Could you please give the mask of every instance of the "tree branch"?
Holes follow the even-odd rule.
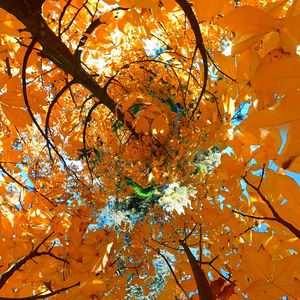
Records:
[[[184,289],[180,282],[179,281],[170,263],[166,257],[161,253],[159,249],[156,249],[151,246],[151,245],[146,244],[147,246],[153,250],[159,255],[161,256],[168,266],[171,272],[176,283],[182,291],[187,299],[189,299],[189,297],[187,293]]]
[[[72,288],[80,285],[80,282],[78,282],[70,286],[63,288],[57,290],[46,294],[44,293],[40,293],[36,295],[25,297],[18,298],[14,297],[15,298],[4,297],[0,297],[0,300],[11,300],[15,299],[20,300],[30,300],[45,299],[48,297],[50,297],[59,294]]]
[[[115,102],[108,94],[105,89],[100,86],[93,78],[90,74],[85,71],[81,65],[80,61],[73,55],[69,49],[49,27],[45,21],[41,14],[41,6],[44,0],[14,0],[8,1],[4,0],[0,0],[0,7],[13,15],[25,25],[27,29],[33,36],[43,49],[41,55],[48,58],[51,61],[63,71],[72,76],[75,81],[79,83],[87,89],[104,105],[123,122],[124,120],[124,114],[117,108],[117,104]]]
[[[189,261],[196,283],[200,300],[216,300],[216,299],[210,286],[208,279],[207,279],[205,274],[198,262],[192,253],[190,249],[183,239],[179,241],[180,244],[183,248]]]
[[[100,102],[96,102],[89,110],[87,115],[85,119],[83,131],[83,152],[87,165],[91,177],[92,183],[93,181],[93,175],[89,162],[89,158],[87,154],[88,148],[87,150],[86,138],[87,128],[89,121],[90,123],[92,112],[101,104]]]
[[[206,91],[207,84],[208,80],[208,61],[207,54],[202,35],[198,21],[190,5],[187,1],[188,0],[175,0],[184,12],[188,20],[193,31],[194,35],[196,39],[196,46],[199,50],[202,57],[204,69],[203,78],[203,86],[199,97],[197,101],[196,105],[193,110],[190,119],[193,120],[196,111]]]
[[[53,232],[50,234],[41,241],[29,254],[22,258],[12,265],[11,266],[8,270],[0,275],[0,289],[1,289],[10,277],[18,270],[28,261],[31,259],[32,259],[37,256],[41,256],[39,254],[43,255],[47,255],[51,252],[51,248],[49,252],[41,252],[39,253],[38,251],[43,244],[55,233]],[[43,253],[45,254],[40,254]]]
[[[50,127],[50,119],[51,113],[55,104],[57,103],[59,99],[64,93],[69,88],[74,84],[75,84],[75,81],[73,80],[68,82],[67,82],[65,86],[61,88],[59,92],[57,93],[52,101],[49,106],[47,111],[45,123],[45,138],[47,143],[50,159],[51,157],[51,152],[49,147],[49,143],[48,134],[51,133],[49,129]]]
[[[40,195],[41,196],[48,201],[51,205],[56,206],[57,206],[57,204],[52,202],[48,197],[41,193],[34,187],[28,187],[23,184],[13,176],[7,171],[5,169],[2,164],[2,162],[0,162],[0,168],[4,174],[8,177],[14,182],[24,189],[28,191],[32,191],[36,194]]]
[[[247,217],[252,219],[261,220],[267,220],[276,221],[278,220],[274,217],[257,216],[255,216],[243,213],[233,209],[232,212],[236,214],[238,214],[244,217]]]
[[[268,199],[264,196],[260,190],[261,182],[261,180],[258,187],[257,187],[247,180],[246,176],[244,176],[243,179],[249,186],[257,192],[261,199],[268,207],[271,211],[274,217],[274,220],[272,221],[275,221],[283,225],[284,226],[298,238],[300,239],[300,230],[298,229],[293,225],[281,217],[277,212],[273,206]],[[264,173],[263,171],[263,173],[262,176]]]
[[[36,44],[37,40],[36,38],[33,38],[25,53],[23,60],[22,69],[22,91],[24,99],[25,104],[29,114],[33,122],[39,131],[46,141],[48,145],[50,145],[62,162],[65,168],[71,172],[76,179],[84,185],[85,185],[78,177],[76,173],[71,169],[68,166],[66,162],[55,146],[48,138],[46,134],[41,128],[36,119],[31,109],[27,93],[26,73],[27,63],[34,46]]]

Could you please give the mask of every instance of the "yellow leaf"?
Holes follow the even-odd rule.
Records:
[[[142,8],[146,8],[151,9],[155,5],[155,1],[149,0],[132,0],[132,5],[133,7]]]
[[[196,12],[196,14],[199,20],[210,20],[215,16],[219,14],[220,14],[221,10],[225,4],[226,4],[227,0],[213,0],[209,1],[203,0],[194,0],[194,5],[193,5]]]
[[[78,262],[74,260],[70,260],[70,267],[72,271],[76,271],[74,272],[81,274],[79,273],[84,273],[90,270],[91,268],[90,264],[86,264],[79,262]]]
[[[260,279],[266,280],[269,279],[272,272],[272,267],[273,265],[272,258],[268,252],[263,249],[257,250],[254,249],[250,247],[245,247],[241,252],[241,256],[243,257],[242,264],[247,274],[251,279],[253,281]]]
[[[252,131],[256,128],[268,128],[278,126],[283,126],[289,123],[295,122],[300,119],[300,102],[295,99],[291,97],[286,97],[288,98],[282,100],[274,105],[268,108],[258,111],[251,113],[248,118],[244,120],[240,126],[240,129],[246,131]]]
[[[175,7],[176,4],[175,1],[163,0],[162,1],[163,5],[167,11],[172,11]]]
[[[278,31],[275,31],[273,32],[268,33],[262,38],[261,43],[262,46],[259,52],[262,58],[263,57],[265,56],[273,50],[280,47],[281,45],[281,39]]]
[[[111,5],[117,4],[117,0],[105,0],[105,3]]]
[[[102,14],[100,18],[101,22],[107,24],[109,24],[111,20],[112,20],[114,15],[113,16],[113,12],[107,12],[103,14]]]
[[[266,177],[262,185],[262,192],[265,196],[271,203],[275,210],[279,212],[281,217],[286,221],[291,223],[296,227],[300,228],[300,221],[299,216],[297,213],[300,209],[300,202],[298,198],[300,188],[294,179],[286,175],[281,175],[276,173],[272,170],[269,170],[266,175]],[[272,185],[272,190],[268,189]],[[285,200],[284,205],[281,201]]]
[[[197,286],[195,281],[192,277],[192,279],[185,280],[181,282],[181,284],[186,291],[188,292],[192,292],[196,290],[197,290]]]
[[[280,94],[286,94],[294,92],[299,89],[300,73],[300,58],[294,57],[285,57],[273,61],[268,55],[258,67],[256,73],[251,82],[255,90],[260,93],[268,93],[272,94],[276,93]],[[274,58],[275,57],[281,54],[274,54]]]
[[[287,16],[295,16],[300,14],[300,1],[293,1],[293,3],[290,7],[288,11]]]
[[[119,0],[119,6],[122,7],[130,7],[131,3],[130,0]]]
[[[98,273],[102,271],[104,272],[107,267],[107,265],[109,261],[109,255],[113,245],[113,242],[112,242],[107,245],[106,251],[103,257],[100,257],[95,264],[92,269],[92,272],[97,274]]]
[[[231,77],[234,78],[236,77],[236,70],[235,63],[232,56],[226,56],[220,53],[216,53],[215,55],[214,53],[214,59],[217,64],[221,69],[222,71]]]
[[[104,271],[107,267],[107,265],[109,261],[109,255],[113,245],[113,242],[112,242],[107,245],[107,249],[102,261],[102,266]]]
[[[248,6],[242,6],[231,11],[222,18],[219,23],[221,26],[226,27],[230,30],[235,32],[246,33],[266,33],[278,29],[279,23],[275,18],[269,15],[262,10],[256,7]]]
[[[280,17],[284,8],[284,7],[286,4],[286,0],[282,0],[278,1],[269,3],[265,6],[264,7],[264,11],[270,14],[275,17]]]
[[[82,244],[78,247],[78,252],[81,256],[82,258],[82,262],[85,264],[87,264],[91,262],[96,256],[96,248],[90,245]]]
[[[300,146],[298,140],[299,136],[300,122],[299,117],[298,121],[291,123],[288,128],[286,141],[282,152],[279,158],[276,162],[279,165],[284,169],[288,169],[293,172],[299,173],[300,171]],[[296,113],[300,114],[300,108],[296,106],[294,111],[295,113],[295,117],[297,117]],[[283,114],[287,112],[283,111]]]
[[[26,106],[22,95],[21,88],[21,82],[19,77],[17,76],[12,76],[6,83],[6,87],[7,91],[6,92],[1,94],[0,97],[0,102],[6,105],[11,106],[20,107],[24,107]]]
[[[256,69],[260,62],[261,61],[257,51],[254,51],[248,50],[239,55],[237,59],[237,80],[249,82],[251,80],[255,73]]]
[[[260,34],[245,34],[237,33],[235,38],[232,43],[231,50],[231,55],[235,55],[243,52],[252,48],[260,41],[263,34],[259,33]],[[257,53],[256,50],[255,53]]]

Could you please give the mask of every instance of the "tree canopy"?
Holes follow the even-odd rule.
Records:
[[[196,300],[279,299],[300,299],[300,189],[298,183],[300,168],[300,50],[300,1],[292,0],[0,0],[0,135],[0,214],[0,299],[184,299]],[[116,219],[125,211],[127,217]]]

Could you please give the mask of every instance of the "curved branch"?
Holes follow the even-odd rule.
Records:
[[[193,63],[197,52],[197,48],[199,47],[196,46],[193,52],[193,55],[191,61],[190,68],[188,72],[188,78],[186,86],[186,90],[184,95],[183,100],[184,109],[187,111],[186,98],[187,98],[188,90],[190,82],[192,70],[193,68]]]
[[[87,165],[91,178],[92,182],[93,180],[93,176],[92,171],[90,167],[89,161],[87,153],[86,136],[87,128],[89,121],[90,123],[92,113],[98,106],[102,104],[101,102],[96,102],[89,110],[87,115],[85,119],[83,131],[83,154],[84,154]]]
[[[70,50],[50,28],[44,19],[41,14],[41,5],[36,5],[37,3],[42,3],[42,0],[12,0],[8,1],[4,0],[0,0],[0,7],[13,15],[23,23],[38,43],[42,46],[43,50],[41,51],[40,55],[47,58],[63,71],[72,76],[74,80],[90,91],[104,105],[123,122],[124,120],[124,115],[117,107],[116,103],[108,94],[104,88],[100,86],[90,74],[84,70],[79,61],[73,55]]]
[[[74,80],[67,82],[67,83],[55,96],[55,97],[50,104],[48,109],[47,111],[45,123],[45,138],[48,145],[48,140],[49,126],[50,118],[52,110],[54,106],[57,102],[59,99],[67,89],[69,89],[72,85],[76,83],[75,80]]]
[[[190,231],[185,237],[182,241],[186,242],[189,237],[193,234],[198,224],[196,222],[195,224],[191,230]]]
[[[236,79],[233,78],[220,69],[220,67],[215,63],[213,59],[209,53],[208,51],[207,54],[207,55],[210,60],[217,70],[226,77],[231,80],[235,82],[236,82]]]
[[[80,8],[78,8],[75,14],[72,19],[68,22],[68,26],[61,32],[61,35],[65,33],[67,31],[68,31],[71,26],[80,12],[86,5],[88,2],[88,0],[86,0]]]
[[[91,22],[90,24],[85,31],[81,38],[79,43],[78,44],[74,53],[74,57],[79,61],[81,60],[81,57],[82,49],[81,49],[85,44],[88,38],[88,37],[99,25],[103,24],[100,19],[101,18],[98,18]]]
[[[21,76],[22,76],[22,91],[24,99],[25,104],[27,108],[29,114],[33,122],[37,128],[38,130],[47,142],[55,152],[58,156],[62,162],[66,170],[70,170],[74,177],[84,185],[84,184],[78,177],[76,173],[67,166],[67,164],[64,159],[56,148],[54,144],[50,142],[45,132],[43,131],[35,118],[30,106],[27,94],[26,71],[28,60],[33,49],[35,44],[37,43],[37,39],[33,38],[25,53],[23,60]]]
[[[188,0],[175,0],[184,12],[189,21],[191,27],[193,31],[194,35],[196,39],[196,46],[199,50],[202,57],[204,69],[203,78],[203,86],[199,97],[197,101],[196,105],[192,111],[190,120],[193,120],[196,111],[206,91],[207,84],[208,80],[208,63],[207,54],[202,35],[197,19],[190,5],[187,1]]]

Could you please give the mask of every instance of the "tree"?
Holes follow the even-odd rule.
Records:
[[[300,1],[242,0],[195,1],[177,0],[0,0],[1,142],[0,299],[123,299],[142,293],[160,299],[231,299],[300,299],[300,233],[298,193],[299,143],[300,11]],[[116,228],[110,221],[101,221],[104,209],[112,198],[133,206],[142,207],[143,215],[134,219],[135,225],[122,221]],[[159,284],[162,289],[153,294],[153,280],[157,273],[158,259],[167,271]],[[181,203],[181,210],[166,206],[174,201]],[[128,201],[135,192],[136,202]]]

